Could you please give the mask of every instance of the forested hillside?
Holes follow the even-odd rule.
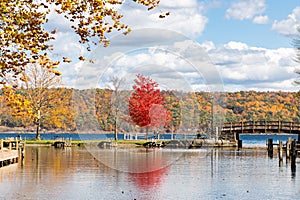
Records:
[[[300,92],[267,92],[245,91],[230,93],[215,93],[213,99],[211,94],[206,92],[198,92],[164,91],[165,106],[171,114],[171,122],[169,126],[165,128],[166,131],[191,130],[199,129],[205,131],[210,127],[212,116],[215,121],[222,122],[234,122],[244,120],[279,120],[300,122]],[[120,131],[130,132],[136,130],[136,126],[131,122],[127,112],[127,103],[129,91],[123,91],[119,95],[123,97],[116,98],[113,91],[104,89],[80,90],[61,88],[59,89],[51,89],[51,96],[55,95],[58,100],[45,107],[41,114],[41,127],[43,131],[70,132],[84,132],[101,130],[106,131],[113,131],[115,126],[115,101],[120,101],[122,105],[119,109],[118,116],[121,120],[117,123],[123,123],[118,125]],[[4,94],[0,94],[0,126],[5,127],[21,127],[25,131],[34,131],[34,125],[35,121],[27,118],[26,115],[19,116],[14,109],[7,105]],[[22,95],[27,91],[18,91]],[[213,109],[214,116],[211,115]],[[212,109],[212,100],[214,103]]]

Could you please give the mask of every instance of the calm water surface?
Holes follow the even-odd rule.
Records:
[[[273,159],[268,158],[266,150],[213,150],[209,149],[191,150],[165,150],[147,151],[139,149],[116,149],[101,151],[79,148],[54,149],[53,147],[26,147],[26,157],[22,163],[0,168],[0,199],[111,199],[185,199],[298,199],[300,195],[300,164],[298,158],[296,173],[292,173],[290,165],[284,160],[282,167],[279,167],[279,161],[275,154]],[[131,166],[134,170],[129,170]],[[139,173],[132,172],[137,170]]]

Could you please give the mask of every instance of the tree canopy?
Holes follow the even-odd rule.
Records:
[[[66,62],[71,62],[68,58],[64,57],[53,61],[49,53],[53,48],[50,42],[55,39],[56,29],[50,30],[45,30],[45,24],[49,23],[49,15],[54,12],[65,17],[69,22],[74,31],[80,38],[79,42],[83,44],[89,51],[91,45],[103,44],[105,47],[110,43],[106,36],[113,31],[123,31],[124,35],[130,32],[130,28],[121,22],[122,15],[117,9],[117,5],[123,4],[123,0],[47,0],[43,1],[33,0],[0,0],[0,84],[7,84],[7,79],[20,80],[19,76],[28,64],[36,63],[54,73],[60,75],[56,69],[61,61]],[[132,0],[149,8],[148,10],[155,8],[159,4],[159,0]],[[79,60],[84,60],[83,56],[79,54]]]
[[[70,100],[66,97],[70,96],[70,90],[56,88],[61,86],[61,82],[60,78],[46,69],[38,67],[37,65],[32,65],[26,68],[24,75],[28,79],[24,82],[20,82],[19,90],[13,90],[9,87],[4,87],[3,91],[5,95],[7,105],[11,107],[13,115],[21,119],[25,122],[24,125],[29,125],[33,123],[36,125],[36,138],[40,140],[40,128],[41,124],[45,123],[49,123],[56,124],[57,127],[61,127],[64,126],[63,121],[69,121],[73,118],[73,114],[65,112],[70,108]]]
[[[151,78],[138,74],[135,80],[135,84],[133,87],[133,92],[129,99],[129,114],[133,122],[137,125],[141,127],[162,127],[168,125],[170,117],[170,113],[164,106],[165,101],[158,87],[158,83],[152,80]]]
[[[98,131],[93,127],[100,126],[102,131],[113,133],[115,122],[115,113],[112,108],[112,101],[113,91],[108,89],[77,90],[76,99],[80,99],[73,102],[74,98],[74,89],[61,88],[59,89],[46,89],[50,91],[44,93],[46,98],[56,96],[56,100],[47,106],[41,112],[42,117],[41,128],[44,131],[51,131],[72,132],[76,130],[79,132]],[[238,122],[242,120],[251,121],[265,121],[280,121],[300,122],[300,106],[299,104],[300,92],[270,92],[242,91],[240,92],[226,93],[226,99],[223,104],[213,106],[217,109],[221,110],[225,112],[226,122]],[[163,91],[162,94],[165,100],[164,105],[171,114],[171,122],[162,132],[168,131],[173,132],[186,132],[193,133],[197,130],[205,132],[209,131],[211,116],[211,94],[207,92],[201,92],[191,93],[175,91]],[[11,107],[6,106],[5,97],[0,91],[0,127],[6,128],[13,127],[19,127],[24,131],[34,131],[34,120],[30,120],[26,117],[18,117],[16,110]],[[30,101],[23,102],[26,91],[25,89],[13,93],[19,101],[14,101],[19,108],[31,108],[23,105],[30,105]],[[139,128],[132,124],[128,120],[120,126],[125,133],[138,131],[139,132],[144,132],[146,128]],[[128,115],[128,110],[121,108],[118,115],[121,118]],[[96,115],[96,120],[94,114],[90,108],[95,105]],[[24,113],[28,110],[19,110]],[[123,93],[127,96],[127,92]]]

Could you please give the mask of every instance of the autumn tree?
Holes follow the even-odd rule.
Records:
[[[173,133],[177,131],[179,128],[181,124],[182,120],[182,114],[181,110],[180,101],[176,94],[175,95],[175,91],[166,91],[164,94],[165,104],[168,110],[171,114],[171,121],[169,125],[169,131]]]
[[[18,87],[20,80],[27,84],[24,74],[27,68],[34,65],[55,75],[60,75],[60,72],[56,70],[61,62],[72,62],[63,55],[54,60],[51,55],[55,47],[50,43],[54,40],[57,29],[47,30],[46,28],[51,15],[55,14],[64,16],[69,22],[70,26],[79,37],[79,41],[89,52],[92,45],[102,44],[105,46],[109,46],[108,34],[114,31],[120,31],[127,35],[131,30],[127,25],[121,22],[122,16],[119,9],[120,5],[125,1],[117,0],[46,0],[42,1],[28,0],[0,0],[0,84],[4,86],[4,92],[8,95],[7,99],[16,101],[10,103],[15,109],[24,106],[19,112],[32,112],[39,116],[37,106],[33,106],[36,108],[26,108],[30,103],[19,94],[14,88]],[[158,6],[160,0],[132,0],[137,3],[145,6],[150,10]],[[79,60],[84,61],[85,59],[82,55],[78,55]],[[163,18],[170,13],[162,14],[157,17]]]
[[[60,63],[60,61],[67,62],[72,61],[63,56],[56,61],[52,61],[49,52],[54,49],[50,42],[55,40],[56,29],[50,30],[45,29],[47,23],[49,23],[50,14],[56,14],[64,16],[69,22],[74,31],[79,37],[79,42],[87,48],[87,50],[91,50],[91,45],[103,44],[105,47],[110,43],[106,36],[113,31],[123,31],[124,35],[130,32],[130,28],[121,22],[122,14],[116,9],[125,1],[117,0],[47,0],[43,1],[25,0],[14,0],[10,1],[4,0],[0,0],[0,81],[3,85],[7,83],[4,77],[8,74],[12,74],[12,78],[19,79],[18,74],[22,73],[29,64],[40,62],[41,67],[47,68],[55,73],[58,71],[53,71]],[[133,0],[133,1],[146,6],[149,10],[154,8],[159,4],[159,0]],[[85,59],[82,55],[78,55],[79,60]]]
[[[122,95],[121,87],[123,83],[124,85],[125,80],[124,78],[120,78],[116,76],[112,76],[114,77],[111,77],[111,88],[113,92],[112,95],[111,102],[114,119],[114,130],[115,140],[119,139],[117,137],[117,136],[119,120],[121,113],[122,100],[124,100],[124,95]]]
[[[97,89],[96,91],[95,102],[96,113],[99,124],[103,131],[104,130],[110,130],[108,131],[114,130],[114,135],[116,141],[117,139],[117,135],[119,128],[121,122],[120,117],[125,115],[124,112],[124,103],[126,98],[127,92],[121,90],[121,87],[125,80],[124,78],[120,78],[116,76],[112,76],[110,79],[110,83],[106,86],[110,89]]]
[[[14,115],[28,120],[36,125],[36,139],[40,139],[40,129],[42,121],[51,119],[53,123],[57,123],[65,117],[72,117],[72,114],[68,111],[70,104],[71,95],[66,92],[68,90],[62,90],[58,88],[61,84],[61,78],[48,70],[49,69],[42,68],[34,64],[27,68],[22,74],[22,79],[24,79],[24,82],[19,82],[18,88],[18,92],[16,92],[9,87],[4,87],[3,91],[6,97],[6,101],[11,108],[15,110]]]
[[[146,139],[148,139],[148,128],[151,127],[155,128],[156,127],[168,125],[170,118],[170,114],[167,110],[164,105],[164,99],[158,87],[158,83],[152,80],[151,78],[138,74],[135,80],[135,84],[133,87],[133,92],[129,99],[129,114],[133,122],[140,127],[146,127]]]
[[[112,111],[112,106],[111,101],[112,95],[112,91],[108,89],[101,89],[97,88],[95,92],[95,101],[94,106],[95,104],[95,109],[97,120],[101,130],[106,131],[111,131],[113,126],[112,117],[111,117],[113,112]],[[80,107],[83,107],[81,104]]]

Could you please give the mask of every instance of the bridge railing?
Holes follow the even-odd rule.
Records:
[[[279,133],[281,132],[288,133],[300,133],[300,123],[296,122],[280,121],[240,121],[242,122],[234,123],[225,123],[222,128],[222,132],[233,133],[231,132],[246,133],[258,133],[256,132],[265,133],[271,132],[275,133]]]

